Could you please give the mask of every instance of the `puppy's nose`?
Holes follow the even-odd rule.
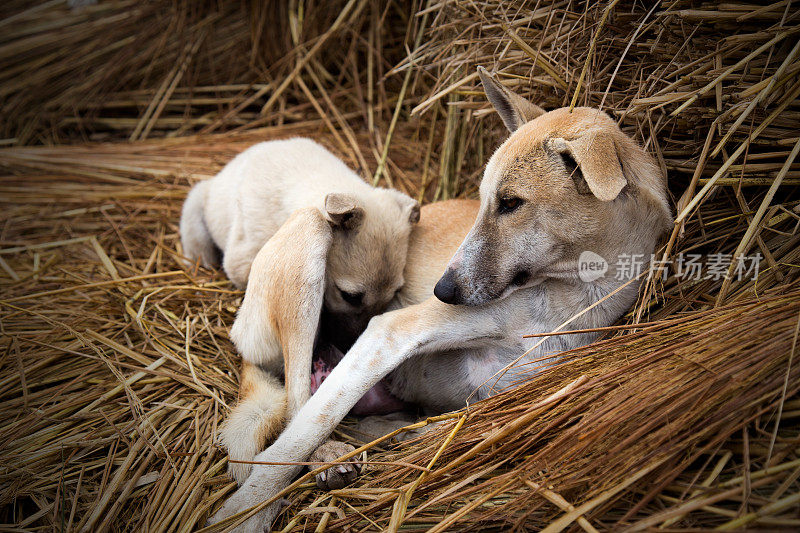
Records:
[[[457,304],[460,299],[460,291],[456,280],[455,271],[449,268],[437,283],[434,289],[434,295],[442,302],[450,304]]]

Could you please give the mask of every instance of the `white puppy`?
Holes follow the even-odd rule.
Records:
[[[180,226],[184,255],[208,267],[217,265],[221,251],[223,269],[236,286],[244,289],[257,254],[261,272],[285,267],[285,279],[295,280],[288,287],[281,283],[270,286],[270,310],[263,307],[266,295],[250,286],[230,336],[244,358],[241,380],[242,399],[224,425],[221,437],[233,460],[249,461],[258,453],[310,396],[311,357],[316,335],[321,328],[327,340],[346,349],[366,326],[371,317],[383,311],[404,283],[403,273],[411,228],[419,219],[419,203],[399,191],[370,186],[328,150],[310,139],[296,138],[255,144],[234,158],[214,178],[196,184],[185,201]],[[250,464],[231,462],[231,473],[242,483],[250,470]],[[286,333],[297,322],[302,324],[294,337]],[[277,377],[285,374],[288,398]],[[346,449],[329,446],[334,458]],[[269,286],[268,280],[261,280],[260,288]]]
[[[334,228],[344,230],[335,234],[327,277],[337,282],[340,294],[332,287],[326,295],[332,297],[325,301],[335,309],[348,312],[354,307],[368,307],[390,300],[402,282],[406,245],[411,226],[419,218],[419,204],[399,191],[370,186],[333,154],[311,139],[293,138],[256,144],[238,155],[213,178],[196,184],[190,192],[184,204],[180,227],[183,250],[186,257],[207,267],[217,267],[221,251],[223,270],[238,288],[245,288],[253,258],[296,209],[317,207]],[[390,279],[372,283],[378,273]],[[365,258],[353,258],[351,254],[367,254]],[[383,252],[389,252],[390,256],[381,261]]]

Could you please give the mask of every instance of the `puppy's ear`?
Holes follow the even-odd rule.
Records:
[[[594,196],[603,201],[610,201],[615,199],[627,184],[622,168],[614,139],[610,135],[592,132],[583,135],[574,140],[568,141],[562,138],[555,138],[548,141],[550,147],[563,156],[569,169],[571,159],[577,164],[589,190]]]
[[[420,218],[420,207],[419,202],[413,199],[413,203],[408,209],[408,219],[411,224],[415,224],[419,222]]]
[[[351,195],[342,193],[330,193],[325,198],[325,216],[333,228],[351,230],[356,228],[363,222],[364,214],[364,209],[358,206],[356,198]]]
[[[394,189],[385,189],[388,191],[395,197],[403,212],[407,217],[410,224],[415,224],[419,222],[420,216],[420,207],[419,202],[413,199],[406,194]]]
[[[508,130],[512,133],[523,124],[545,113],[543,109],[505,87],[483,67],[479,66],[477,71],[483,85],[486,96],[500,116]]]

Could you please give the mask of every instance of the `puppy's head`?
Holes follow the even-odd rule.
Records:
[[[578,258],[583,251],[590,251],[612,262],[621,254],[651,254],[658,237],[671,223],[664,180],[652,158],[620,129],[611,117],[598,110],[588,108],[562,109],[546,112],[505,88],[484,70],[478,68],[486,94],[511,134],[488,161],[480,188],[481,208],[474,226],[451,261],[435,289],[436,296],[446,303],[476,305],[503,297],[520,288],[535,285],[548,278],[557,278],[579,282]]]
[[[333,240],[328,254],[326,274],[325,307],[328,312],[346,319],[336,322],[353,326],[355,334],[365,326],[370,317],[382,311],[404,283],[403,272],[405,266],[409,235],[413,225],[419,220],[419,203],[396,190],[378,188],[363,196],[341,193],[332,193],[326,197],[324,214],[333,228]]]

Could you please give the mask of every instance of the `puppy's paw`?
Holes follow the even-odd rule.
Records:
[[[316,475],[315,481],[317,486],[321,489],[326,490],[339,489],[344,487],[351,483],[357,478],[360,473],[360,465],[352,464],[336,464]],[[354,451],[355,449],[352,445],[334,440],[329,440],[319,447],[311,456],[310,461],[315,462],[330,462],[334,461],[344,454]],[[311,470],[319,466],[317,465],[310,465]]]

